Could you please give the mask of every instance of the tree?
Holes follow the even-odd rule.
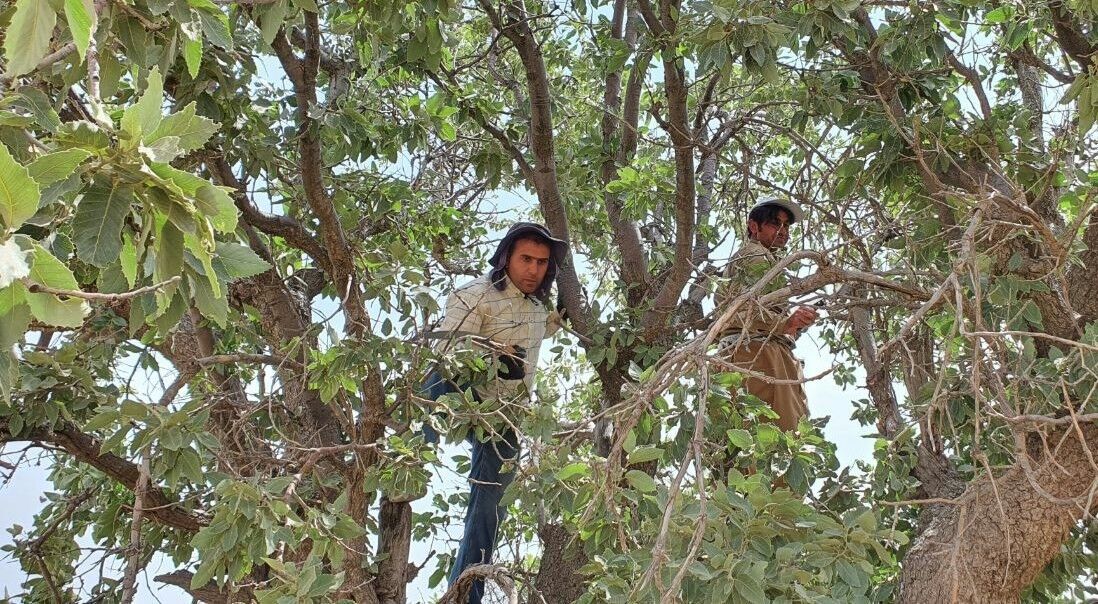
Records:
[[[25,569],[27,600],[75,601],[75,539],[86,534],[126,563],[125,573],[82,586],[87,593],[130,602],[139,570],[158,552],[180,568],[159,578],[205,600],[402,602],[417,567],[409,546],[439,531],[459,495],[434,501],[438,514],[411,514],[438,457],[417,432],[429,420],[454,437],[516,421],[532,453],[519,470],[508,538],[537,543],[533,558],[474,570],[531,601],[1057,601],[1093,595],[1097,464],[1098,220],[1094,216],[1095,37],[1089,3],[652,1],[315,2],[311,0],[18,0],[7,2],[0,140],[2,438],[12,456],[35,447],[51,452],[56,496],[11,548]],[[452,396],[442,420],[415,390],[436,357],[424,336],[439,308],[432,293],[479,268],[476,245],[487,236],[502,192],[532,193],[541,219],[572,246],[557,286],[571,325],[530,409],[507,412]],[[837,356],[835,380],[851,386],[863,367],[870,398],[855,403],[855,416],[878,430],[876,457],[857,472],[839,466],[815,419],[790,435],[768,425],[766,405],[739,390],[743,372],[712,351],[734,309],[806,294],[825,297],[830,313],[822,334]],[[811,207],[802,250],[782,262],[801,276],[776,290],[765,281],[727,307],[705,312],[729,238],[754,198],[777,192]],[[150,399],[130,376],[140,369],[166,384]]]

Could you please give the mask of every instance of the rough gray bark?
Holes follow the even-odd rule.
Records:
[[[1021,594],[1059,551],[1070,530],[1089,512],[1096,510],[1092,489],[1098,474],[1092,458],[1098,455],[1098,426],[1091,424],[1077,430],[1073,425],[1046,431],[1049,450],[1027,451],[1028,459],[1021,460],[1006,472],[996,476],[984,475],[970,482],[955,505],[942,505],[904,559],[898,602],[905,604],[952,602],[1018,603]]]

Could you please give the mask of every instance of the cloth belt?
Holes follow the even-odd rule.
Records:
[[[775,335],[762,332],[748,332],[732,329],[734,330],[726,330],[720,339],[722,346],[726,345],[726,340],[729,340],[729,344],[746,340],[747,341],[766,343],[773,343],[782,346],[791,351],[795,350],[796,342],[782,334]]]

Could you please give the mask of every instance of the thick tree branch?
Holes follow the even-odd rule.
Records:
[[[643,0],[638,3],[650,30],[658,33],[659,42],[663,49],[665,95],[668,103],[668,132],[674,148],[676,176],[676,188],[674,202],[675,234],[672,264],[663,276],[659,288],[651,299],[651,308],[642,319],[641,328],[647,339],[654,340],[669,326],[668,318],[677,307],[680,296],[693,271],[693,255],[696,208],[696,189],[694,159],[694,138],[689,122],[684,63],[674,52],[675,23],[672,15],[675,3],[666,0],[661,3],[661,16],[657,20],[649,2]]]
[[[178,587],[190,594],[196,601],[208,604],[229,604],[229,595],[221,591],[213,581],[204,586],[196,588],[191,588],[192,573],[184,570],[178,570],[171,573],[155,576],[154,580],[161,583]]]
[[[497,13],[491,0],[478,0],[478,4],[492,18],[497,29],[512,42],[523,64],[530,102],[530,146],[534,161],[531,173],[531,184],[538,196],[539,204],[547,225],[554,236],[571,243],[568,217],[558,187],[552,112],[552,101],[546,69],[540,46],[533,33],[528,16],[521,3],[514,0],[505,0],[506,19]],[[581,288],[570,248],[558,271],[557,284],[574,329],[579,334],[589,337],[592,320],[582,298]]]
[[[54,445],[83,463],[90,465],[131,490],[137,490],[140,479],[140,469],[137,465],[114,454],[101,452],[102,443],[97,439],[81,431],[68,422],[61,422],[52,430],[38,427],[26,429],[17,436],[8,437],[8,427],[5,422],[0,427],[0,434],[5,434],[4,442],[31,441]],[[143,501],[146,517],[160,524],[192,533],[201,529],[206,522],[203,518],[185,509],[178,503],[168,498],[163,491],[157,488],[148,488]]]
[[[636,124],[628,122],[629,116],[625,116],[625,121],[618,118],[621,102],[621,71],[612,70],[606,75],[601,128],[603,159],[600,172],[604,191],[604,203],[613,234],[613,238],[621,254],[621,274],[628,296],[637,301],[642,300],[647,280],[647,263],[636,224],[622,217],[623,208],[620,197],[606,188],[609,183],[616,179],[618,166],[623,154],[612,144],[616,138],[619,145],[624,144],[624,130],[629,129],[635,133]],[[626,0],[616,0],[611,23],[611,39],[625,43],[631,50],[635,45],[635,25],[628,35],[625,30],[625,22],[628,14]]]
[[[220,184],[234,189],[234,202],[246,222],[268,235],[282,238],[289,244],[310,256],[322,270],[330,274],[330,263],[324,248],[302,224],[290,217],[265,214],[253,205],[247,194],[246,185],[237,178],[227,160],[221,155],[208,159],[208,167],[215,180]]]
[[[1050,0],[1048,5],[1058,44],[1080,67],[1085,73],[1092,68],[1091,58],[1098,48],[1091,44],[1068,8],[1062,0]]]
[[[1093,460],[1098,453],[1098,425],[1090,423],[1048,428],[1042,440],[1049,444],[1043,451],[1028,451],[1023,445],[1018,453],[1018,462],[1007,471],[993,475],[985,473],[972,480],[954,505],[940,505],[923,533],[929,537],[917,539],[905,557],[900,583],[904,590],[897,601],[904,603],[957,601],[964,602],[1017,602],[1021,593],[1060,551],[1061,545],[1078,522],[1098,508],[1095,492],[1098,478]]]

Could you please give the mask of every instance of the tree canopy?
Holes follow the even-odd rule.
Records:
[[[502,591],[529,602],[1067,602],[1096,597],[1098,480],[1098,177],[1093,130],[1098,104],[1096,2],[640,0],[5,0],[0,101],[0,471],[9,479],[36,454],[47,456],[53,488],[31,527],[13,527],[7,550],[24,568],[23,601],[132,601],[139,572],[157,555],[178,566],[154,579],[207,602],[407,602],[407,583],[421,571],[441,581],[452,556],[412,557],[410,543],[435,538],[462,508],[462,492],[436,497],[428,514],[410,511],[441,460],[419,431],[429,421],[453,439],[514,425],[524,441],[505,537],[519,553],[483,571]],[[569,329],[549,343],[532,405],[516,410],[451,395],[442,414],[417,389],[437,357],[426,336],[439,314],[439,295],[482,269],[487,241],[515,216],[542,221],[571,247],[556,284]],[[741,390],[744,371],[714,353],[721,330],[738,308],[789,299],[824,300],[828,319],[819,333],[836,357],[830,378],[843,386],[864,385],[869,397],[817,408],[817,414],[852,414],[876,433],[873,459],[841,468],[817,418],[788,434],[771,426],[769,407]],[[759,284],[724,307],[710,301],[752,203],[778,194],[808,209],[791,252]],[[77,577],[73,569],[87,555],[121,560],[122,572]]]

